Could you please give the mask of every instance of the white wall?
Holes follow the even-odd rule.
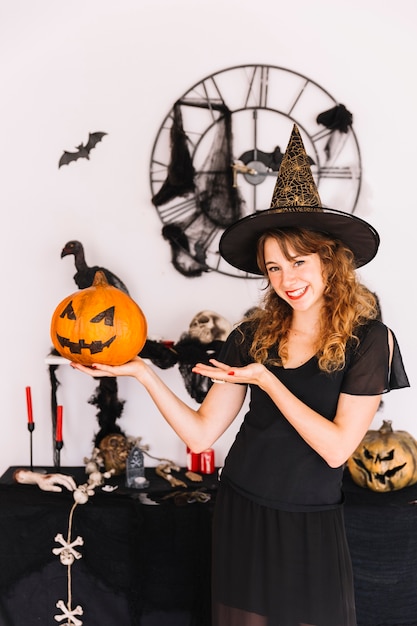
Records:
[[[374,424],[379,427],[382,417],[417,437],[416,408],[415,263],[416,94],[417,6],[414,0],[294,0],[290,3],[277,0],[55,0],[2,0],[0,6],[0,160],[0,205],[4,222],[0,261],[3,280],[1,312],[2,355],[0,364],[2,397],[0,455],[0,470],[29,462],[29,440],[26,425],[25,386],[31,385],[35,418],[34,465],[52,465],[49,377],[45,359],[50,349],[49,324],[53,310],[64,297],[75,290],[73,257],[60,260],[60,252],[67,239],[80,239],[85,245],[88,263],[106,265],[122,278],[148,317],[150,335],[177,340],[199,309],[211,308],[234,322],[258,300],[259,281],[247,281],[211,273],[196,279],[185,278],[172,267],[169,247],[160,235],[161,223],[150,201],[149,164],[153,142],[164,117],[180,95],[206,75],[238,64],[261,63],[286,67],[312,78],[352,111],[363,162],[363,191],[356,213],[373,223],[383,238],[378,257],[360,272],[365,282],[380,295],[385,322],[395,329],[413,388],[389,394]],[[94,433],[98,430],[94,407],[87,403],[97,383],[64,365],[58,369],[60,403],[64,405],[64,447],[61,458],[62,465],[80,465],[91,450]],[[119,425],[130,435],[141,436],[153,455],[185,463],[184,447],[156,411],[141,388],[131,380],[119,380],[119,396],[127,402]],[[93,129],[109,133],[86,167],[56,167],[62,151],[85,139]],[[169,385],[191,403],[176,367],[162,373]],[[238,423],[216,444],[217,462],[221,463]]]

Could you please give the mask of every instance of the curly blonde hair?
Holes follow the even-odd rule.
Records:
[[[317,341],[317,356],[320,369],[328,373],[342,369],[345,363],[346,347],[349,341],[358,342],[357,329],[369,320],[380,317],[378,298],[356,278],[354,255],[345,244],[323,233],[295,228],[287,228],[280,230],[272,230],[264,233],[258,241],[257,262],[268,282],[262,305],[252,310],[247,318],[254,329],[254,334],[250,352],[255,361],[275,365],[282,365],[288,355],[287,346],[293,311],[290,305],[279,297],[269,283],[263,252],[266,239],[271,238],[275,239],[287,259],[291,260],[290,248],[300,255],[317,253],[321,260],[325,285],[320,334]],[[279,349],[271,351],[276,345]],[[278,356],[271,356],[271,352]]]

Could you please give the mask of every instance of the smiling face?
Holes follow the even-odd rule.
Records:
[[[317,253],[307,254],[298,254],[292,246],[288,246],[286,253],[275,238],[269,236],[264,243],[264,260],[268,279],[275,292],[292,307],[294,311],[320,311],[324,300],[323,296],[325,288],[322,265],[320,257]]]
[[[55,310],[51,323],[51,339],[58,353],[71,361],[89,365],[96,363],[119,365],[131,359],[141,351],[146,340],[147,328],[146,318],[138,305],[125,293],[108,284],[104,276],[98,278],[91,287],[80,290],[64,299]]]

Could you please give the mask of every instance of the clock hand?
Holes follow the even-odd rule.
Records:
[[[258,173],[254,168],[250,167],[242,162],[242,161],[237,160],[232,164],[233,174],[233,187],[236,188],[237,186],[237,172],[241,173],[253,175],[257,175]]]
[[[255,186],[263,182],[267,176],[277,175],[275,171],[268,167],[261,161],[252,161],[246,164],[239,160],[236,160],[232,166],[233,170],[233,186],[237,187],[237,174],[242,173],[247,182]]]

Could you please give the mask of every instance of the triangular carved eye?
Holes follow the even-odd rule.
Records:
[[[104,324],[106,325],[113,326],[114,324],[114,313],[115,307],[113,306],[93,317],[90,321],[92,323],[98,323],[104,320]]]
[[[387,455],[380,457],[382,456],[378,455],[381,461],[389,461],[394,459],[394,449],[393,449],[386,454]]]
[[[71,300],[60,315],[60,318],[64,318],[66,317],[71,320],[75,320],[77,319],[73,308],[72,302]]]

